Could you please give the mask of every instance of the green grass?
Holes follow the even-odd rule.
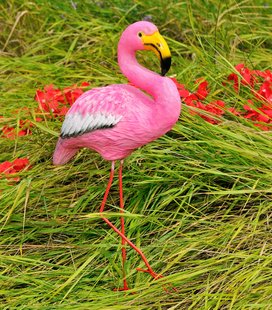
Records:
[[[144,266],[134,251],[128,249],[127,271],[129,284],[135,294],[116,293],[112,289],[121,284],[120,240],[116,234],[107,227],[97,214],[107,182],[110,164],[102,160],[99,155],[83,149],[71,163],[61,167],[52,166],[52,156],[61,122],[49,119],[33,129],[33,134],[13,140],[0,139],[0,162],[20,157],[29,157],[32,168],[20,174],[22,180],[13,186],[9,185],[4,178],[0,179],[0,291],[1,309],[270,309],[272,304],[272,242],[271,231],[272,187],[272,133],[260,131],[247,120],[226,119],[219,125],[212,125],[197,116],[192,116],[188,108],[184,107],[179,121],[171,133],[136,151],[125,161],[124,184],[127,235],[142,249],[156,271],[164,273],[165,279],[154,281],[146,274],[137,272],[135,268]],[[11,0],[0,4],[0,91],[1,123],[16,126],[25,116],[24,106],[29,107],[34,118],[37,104],[33,98],[37,89],[51,83],[61,88],[88,80],[93,87],[126,81],[118,69],[116,58],[116,46],[121,32],[127,25],[148,15],[166,37],[173,55],[172,74],[189,89],[195,89],[194,80],[204,76],[209,82],[211,92],[206,102],[222,98],[229,106],[242,107],[246,102],[246,98],[223,86],[222,82],[236,64],[242,62],[253,69],[267,70],[272,63],[271,8],[268,1],[164,1],[128,1],[78,1],[76,11],[69,1],[35,1]],[[113,221],[119,220],[117,181],[115,180],[107,208]],[[140,61],[153,70],[158,70],[157,59],[149,53],[141,53]],[[166,294],[161,286],[168,283],[178,288],[178,293]]]

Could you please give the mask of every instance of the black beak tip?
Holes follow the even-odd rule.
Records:
[[[171,66],[171,57],[166,57],[168,58],[163,58],[161,61],[161,75],[163,76],[167,75],[166,74],[169,70]]]

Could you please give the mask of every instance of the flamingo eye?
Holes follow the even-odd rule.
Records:
[[[143,33],[142,35],[142,32],[139,32],[138,35],[138,37],[142,37]]]

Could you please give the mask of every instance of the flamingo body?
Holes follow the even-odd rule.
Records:
[[[63,124],[61,134],[53,158],[54,164],[65,164],[77,151],[80,148],[86,147],[96,151],[106,160],[118,160],[126,157],[137,148],[154,140],[169,131],[176,122],[179,116],[179,110],[167,116],[165,106],[157,106],[154,100],[138,89],[132,86],[119,84],[100,88],[96,88],[88,91],[78,98],[67,114]],[[172,81],[167,79],[170,87],[172,86]]]

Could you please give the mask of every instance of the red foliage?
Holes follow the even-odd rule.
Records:
[[[66,114],[70,107],[81,94],[82,96],[84,89],[90,85],[88,82],[83,82],[80,86],[74,85],[67,87],[62,90],[55,88],[52,84],[44,87],[44,90],[37,90],[35,96],[35,100],[40,104],[36,112],[39,113],[44,117],[36,117],[36,122],[40,122],[43,121],[45,116],[50,117],[62,117]],[[4,176],[8,179],[17,182],[21,179],[15,174],[25,169],[30,167],[28,158],[17,158],[13,162],[7,161],[0,163],[0,178]],[[20,120],[18,125],[18,129],[10,126],[6,125],[2,127],[2,137],[13,140],[19,136],[23,136],[31,134],[31,128],[34,126],[31,120],[26,119],[24,120]],[[20,109],[25,110],[29,113],[29,109],[25,108]]]
[[[32,134],[30,128],[33,127],[33,123],[30,120],[26,119],[24,120],[20,120],[19,123],[19,128],[18,132],[17,129],[13,127],[9,126],[6,125],[2,127],[2,137],[12,140],[16,139],[16,137],[23,136],[27,135]]]
[[[6,126],[5,125],[2,129],[2,136],[8,139],[13,140],[16,138],[16,129],[12,127]]]
[[[202,110],[207,112],[212,116],[205,115],[202,113],[191,111],[192,114],[197,114],[207,121],[212,124],[218,124],[220,121],[219,117],[221,117],[224,113],[223,107],[224,108],[225,107],[225,103],[223,101],[217,100],[218,101],[214,101],[207,104],[203,104],[202,102],[198,101],[187,103],[188,106],[191,106]],[[214,118],[213,116],[214,114]]]
[[[237,92],[239,92],[239,79],[241,79],[241,82],[242,84],[246,85],[253,86],[254,80],[253,78],[250,70],[243,65],[245,64],[239,64],[235,66],[235,68],[239,74],[233,73],[228,76],[228,80],[230,81],[233,80],[234,82],[234,90]],[[241,76],[241,78],[239,77]]]
[[[207,88],[208,87],[208,83],[207,81],[202,79],[198,79],[197,81],[196,79],[196,83],[197,83],[201,82],[200,83],[198,86],[197,91],[196,90],[195,94],[198,98],[200,100],[204,100],[207,96],[209,92]]]
[[[14,160],[12,164],[13,164],[13,169],[17,172],[21,171],[22,170],[28,166],[29,166],[29,162],[28,158],[18,158]]]
[[[80,86],[74,85],[67,87],[62,90],[56,88],[51,84],[44,87],[44,90],[37,90],[35,95],[35,99],[39,104],[39,108],[35,111],[39,114],[49,117],[62,117],[66,114],[70,107],[81,94],[83,94],[85,88],[91,85],[87,82],[83,82]],[[30,120],[27,119],[19,121],[19,130],[13,127],[6,125],[2,127],[2,137],[12,140],[16,139],[19,136],[23,136],[27,135],[32,134],[31,127],[33,127],[33,124]],[[40,122],[43,121],[44,117],[36,117],[36,122]],[[26,109],[28,113],[28,109],[26,108]]]
[[[191,111],[191,114],[198,115],[207,121],[213,124],[217,124],[221,120],[219,119],[224,113],[225,102],[219,100],[211,102],[207,104],[200,101],[205,100],[209,93],[208,87],[208,83],[205,79],[201,78],[196,80],[195,83],[198,84],[197,90],[193,93],[191,93],[185,89],[184,85],[179,83],[176,79],[172,78],[177,87],[179,91],[182,90],[182,94],[181,97],[184,103],[188,106],[190,106],[203,111],[208,112],[207,114],[196,111]]]
[[[17,173],[30,167],[30,164],[28,159],[26,158],[17,158],[19,159],[15,159],[13,162],[7,161],[0,163],[0,179],[3,175],[8,179],[17,182],[21,179],[17,176],[13,176]]]
[[[196,80],[196,83],[199,83],[197,90],[193,93],[191,93],[185,89],[183,84],[179,84],[177,80],[172,78],[176,85],[179,91],[183,90],[181,97],[186,105],[190,106],[209,113],[208,115],[199,111],[190,111],[194,115],[198,115],[207,121],[213,124],[219,124],[221,116],[228,112],[234,115],[246,118],[252,120],[254,124],[263,130],[271,130],[272,120],[272,72],[269,70],[264,71],[256,70],[251,70],[243,64],[239,64],[235,66],[236,72],[230,74],[227,78],[228,81],[233,81],[233,87],[235,92],[239,93],[243,90],[242,87],[243,86],[250,90],[253,96],[252,100],[248,99],[249,105],[244,105],[244,111],[239,111],[232,107],[227,108],[225,102],[219,100],[208,103],[204,103],[203,100],[206,99],[209,93],[208,86],[208,81],[201,79]]]
[[[87,82],[83,82],[80,86],[74,85],[67,87],[62,90],[55,88],[53,84],[48,85],[44,87],[44,90],[36,90],[35,100],[39,103],[39,107],[37,111],[38,113],[47,115],[50,117],[64,116],[67,112],[72,104],[75,102],[78,97],[82,95],[86,87],[91,85]]]
[[[264,130],[271,130],[272,120],[272,72],[269,70],[264,71],[256,70],[249,70],[248,68],[244,68],[250,77],[250,83],[249,88],[253,96],[253,99],[248,99],[249,105],[244,105],[244,110],[243,117],[250,119],[254,122],[254,125]]]

